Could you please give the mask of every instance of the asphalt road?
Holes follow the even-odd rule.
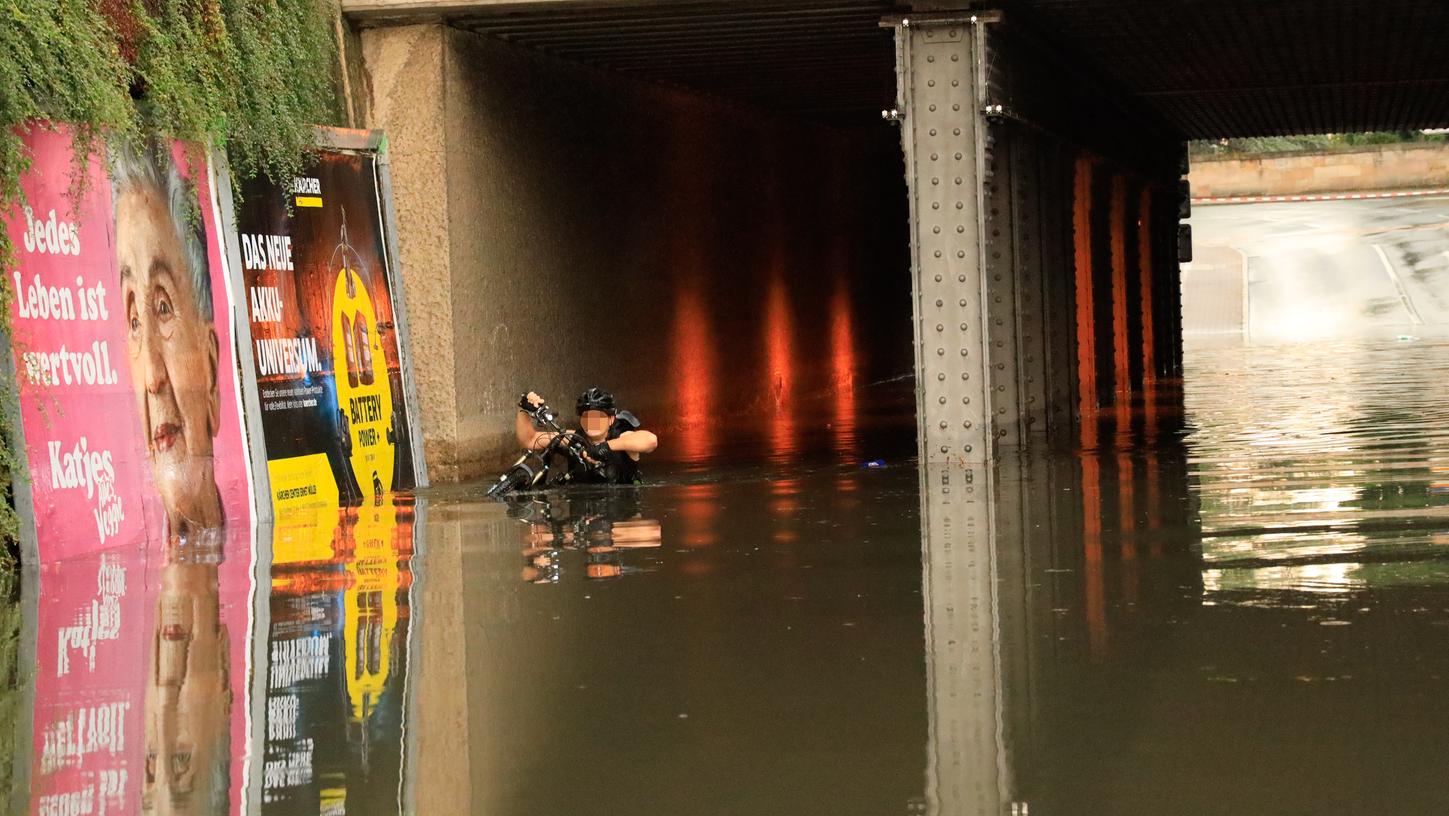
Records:
[[[1449,337],[1449,197],[1361,200],[1197,206],[1192,214],[1195,262],[1183,266],[1184,341],[1201,345],[1266,345],[1334,339],[1414,337]]]

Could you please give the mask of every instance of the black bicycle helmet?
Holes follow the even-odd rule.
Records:
[[[598,410],[603,411],[612,416],[617,412],[613,395],[596,387],[592,387],[580,394],[576,402],[576,412],[581,415],[588,410]]]

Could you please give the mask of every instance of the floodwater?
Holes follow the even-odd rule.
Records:
[[[992,468],[914,467],[899,433],[832,429],[770,464],[686,463],[653,467],[650,486],[481,501],[482,485],[435,490],[414,500],[285,522],[261,533],[256,564],[51,564],[25,593],[22,636],[39,642],[40,666],[59,652],[78,667],[105,632],[77,633],[85,610],[116,608],[135,658],[112,664],[91,692],[56,700],[46,676],[22,680],[4,710],[17,721],[15,810],[131,813],[145,801],[159,812],[509,814],[1438,814],[1449,810],[1449,342],[1369,338],[1245,345],[1214,331],[1189,348],[1185,382],[1160,386],[1160,403],[1105,417],[1090,451],[1023,451]],[[884,450],[885,467],[860,467]]]

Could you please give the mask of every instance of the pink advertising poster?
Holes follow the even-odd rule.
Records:
[[[77,166],[67,131],[37,128],[26,134],[32,166],[22,180],[24,204],[5,215],[16,264],[5,272],[16,295],[9,309],[40,565],[31,809],[33,813],[239,812],[241,804],[253,527],[249,466],[241,421],[230,301],[205,154],[154,140],[103,143],[83,167],[84,185],[73,184]]]
[[[34,131],[27,136],[33,165],[22,181],[26,204],[6,218],[18,266],[8,272],[15,296],[11,309],[13,342],[41,561],[46,561],[235,525],[251,525],[248,467],[240,421],[228,292],[204,159],[190,161],[180,145],[117,144],[89,161],[81,197],[73,198],[71,138],[64,132]]]

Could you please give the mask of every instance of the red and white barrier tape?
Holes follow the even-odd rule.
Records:
[[[1281,196],[1196,197],[1192,199],[1192,204],[1225,204],[1283,202],[1326,201],[1415,197],[1449,195],[1449,189],[1433,189],[1429,190],[1373,192],[1333,194],[1317,194]]]

